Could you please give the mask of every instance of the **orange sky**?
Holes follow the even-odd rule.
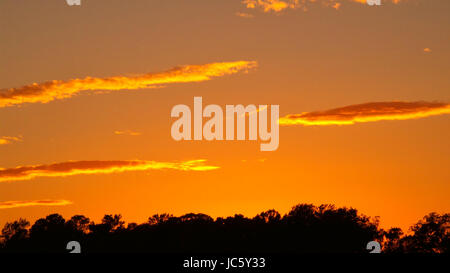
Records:
[[[370,216],[381,216],[381,227],[401,226],[404,230],[429,212],[448,212],[450,208],[450,144],[449,108],[450,96],[450,1],[442,0],[383,1],[383,7],[373,7],[352,0],[292,1],[273,0],[255,1],[225,0],[160,1],[146,0],[108,2],[83,0],[81,7],[68,7],[64,0],[41,1],[3,0],[0,6],[0,224],[22,217],[32,221],[56,211],[66,217],[83,214],[97,221],[106,213],[121,213],[127,222],[143,222],[152,214],[168,212],[179,215],[190,212],[203,212],[215,217],[241,213],[250,217],[264,210],[275,208],[283,214],[297,203],[330,204],[353,207]],[[170,136],[172,106],[179,104],[193,105],[193,96],[203,96],[203,105],[280,104],[280,143],[277,151],[261,153],[259,141],[174,141]]]

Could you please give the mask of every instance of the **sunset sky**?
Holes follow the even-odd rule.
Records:
[[[59,213],[66,217],[81,213],[98,222],[104,214],[121,213],[127,222],[142,222],[155,213],[171,213],[178,216],[188,212],[203,213],[216,217],[241,213],[251,218],[263,210],[274,209],[284,213],[298,203],[331,204],[356,208],[367,216],[380,216],[382,228],[397,226],[406,229],[430,212],[450,212],[450,0],[382,0],[382,6],[370,6],[361,0],[138,0],[122,1],[82,0],[81,6],[68,6],[64,0],[0,0],[0,225],[21,217],[33,221],[52,213]],[[204,104],[280,105],[280,134],[278,151],[260,152],[260,141],[174,141],[171,136],[171,108],[179,103],[193,106],[193,96],[201,96]]]

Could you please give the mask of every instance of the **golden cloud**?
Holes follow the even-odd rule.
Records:
[[[242,0],[242,4],[243,4],[249,9],[259,9],[266,13],[272,12],[277,13],[287,9],[301,9],[306,11],[310,5],[320,5],[324,7],[331,7],[337,10],[341,7],[342,2],[355,2],[367,5],[367,0]],[[400,3],[402,0],[389,0],[389,2],[396,4]],[[387,2],[388,0],[382,0]]]
[[[141,133],[136,131],[128,130],[117,130],[113,132],[115,133],[113,134],[118,135],[124,135],[133,136],[137,136],[141,135]]]
[[[450,104],[435,102],[405,102],[395,101],[393,102],[373,102],[342,107],[329,110],[312,112],[306,112],[299,114],[291,114],[279,119],[279,125],[303,125],[307,126],[312,125],[350,125],[355,123],[368,122],[387,120],[404,120],[421,118],[438,115],[446,114],[450,114]]]
[[[78,93],[83,91],[106,90],[133,90],[147,88],[157,88],[163,85],[173,83],[201,82],[210,80],[213,78],[233,74],[240,72],[246,72],[250,69],[256,67],[257,63],[253,61],[238,61],[234,62],[227,62],[213,63],[201,65],[188,65],[174,68],[164,72],[158,73],[154,73],[132,76],[122,76],[102,78],[87,77],[83,79],[74,79],[66,81],[57,80],[41,83],[35,83],[17,88],[3,89],[0,90],[0,107],[4,107],[26,103],[46,103],[58,99],[70,98]]]
[[[4,145],[13,143],[14,142],[18,142],[22,141],[22,137],[21,136],[17,137],[7,136],[2,136],[4,137],[0,137],[0,145]]]
[[[8,201],[0,202],[0,209],[6,209],[22,207],[39,206],[63,206],[72,204],[72,202],[67,200],[33,200],[31,201]]]
[[[131,160],[101,161],[97,160],[91,161],[70,161],[59,163],[55,163],[44,165],[21,166],[12,168],[0,169],[0,182],[25,180],[29,180],[38,177],[62,177],[83,174],[106,174],[133,171],[158,170],[169,169],[185,171],[206,171],[218,169],[218,166],[205,165],[205,159],[199,159],[195,160],[180,162],[163,162],[139,160]]]
[[[242,2],[247,8],[251,9],[260,8],[265,12],[279,12],[286,9],[290,8],[293,9],[297,7],[299,3],[298,2],[300,1],[296,0],[243,0]]]

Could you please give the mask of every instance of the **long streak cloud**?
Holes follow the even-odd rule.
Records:
[[[15,105],[26,103],[45,103],[59,99],[69,98],[83,91],[106,90],[134,90],[146,88],[157,88],[167,84],[176,83],[199,82],[211,80],[213,78],[247,71],[257,66],[257,63],[253,61],[237,61],[235,62],[227,62],[213,63],[201,65],[189,65],[177,67],[164,72],[156,73],[151,73],[133,76],[120,76],[104,78],[87,77],[83,79],[74,79],[65,81],[59,80],[55,80],[42,83],[36,83],[16,88],[4,89],[0,89],[0,108]]]
[[[249,9],[259,9],[266,13],[273,12],[278,13],[284,10],[291,9],[300,9],[306,11],[312,5],[320,5],[324,7],[331,7],[337,9],[340,7],[343,2],[355,2],[367,5],[367,0],[241,0],[242,4]],[[388,2],[396,4],[406,0],[383,0],[383,2]]]
[[[23,207],[38,206],[63,206],[72,204],[72,202],[67,200],[32,200],[30,201],[6,201],[0,202],[0,209],[7,209]]]
[[[206,165],[204,159],[199,159],[197,160],[179,162],[163,162],[139,160],[98,161],[70,161],[59,163],[55,163],[44,165],[21,166],[12,168],[0,169],[0,182],[28,180],[38,177],[62,177],[83,174],[102,174],[117,173],[131,171],[136,171],[157,170],[170,169],[184,171],[206,171],[218,169],[220,167],[216,166]]]
[[[0,145],[4,145],[22,141],[22,137],[21,136],[17,137],[9,136],[3,136],[1,137],[0,138]]]
[[[303,125],[307,126],[314,125],[349,125],[357,123],[387,120],[402,120],[415,119],[444,114],[450,114],[450,104],[437,102],[405,102],[396,101],[392,102],[373,102],[342,107],[324,111],[306,112],[299,114],[290,114],[279,119],[279,125]]]

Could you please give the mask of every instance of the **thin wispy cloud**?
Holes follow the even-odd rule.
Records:
[[[15,142],[19,142],[22,141],[22,137],[20,136],[16,137],[12,136],[4,136],[0,137],[0,145],[2,145],[11,144]]]
[[[73,204],[71,201],[65,200],[33,200],[29,201],[6,201],[0,202],[0,209],[7,209],[24,207],[37,206],[64,206],[68,205]]]
[[[102,161],[98,160],[88,161],[71,161],[42,165],[22,166],[11,168],[0,169],[0,182],[28,180],[38,177],[61,177],[85,174],[103,174],[118,173],[132,171],[137,171],[160,170],[169,169],[183,171],[206,171],[218,169],[219,167],[205,164],[206,160],[202,159],[194,160],[179,162],[164,162],[140,160],[132,160]]]
[[[337,3],[339,2],[335,3],[331,6],[335,9],[338,10],[339,10],[339,9],[341,5],[341,3]]]
[[[87,77],[83,79],[74,79],[65,81],[57,80],[41,83],[36,83],[16,88],[4,89],[0,89],[0,108],[14,105],[18,105],[26,103],[47,103],[54,100],[69,98],[81,92],[86,91],[107,90],[111,91],[122,90],[134,90],[148,88],[157,88],[162,87],[167,84],[176,83],[201,82],[210,80],[214,78],[241,72],[245,72],[257,66],[257,63],[253,61],[238,61],[234,62],[227,62],[213,63],[201,65],[189,65],[177,67],[167,71],[158,73],[151,73],[133,76],[120,76],[103,78]]]
[[[242,18],[248,18],[246,19],[254,18],[254,15],[248,13],[240,12],[236,12],[235,15]]]
[[[358,3],[362,4],[367,5],[367,0],[241,0],[242,3],[246,8],[260,10],[266,13],[277,13],[281,12],[285,10],[294,9],[299,9],[305,11],[307,11],[309,7],[315,5],[319,5],[323,7],[329,7],[333,8],[337,10],[341,8],[342,3]],[[397,4],[406,0],[383,0],[383,4],[388,2],[390,3]]]
[[[370,122],[388,120],[405,120],[422,118],[426,117],[446,114],[450,114],[450,104],[437,102],[405,102],[396,101],[392,102],[373,102],[342,107],[324,111],[306,112],[298,114],[291,114],[279,119],[279,125],[303,125],[307,126],[314,125],[349,125],[357,123]]]
[[[141,133],[136,131],[128,130],[117,130],[113,132],[115,133],[113,134],[117,135],[121,135],[134,136],[139,136],[143,134]]]

